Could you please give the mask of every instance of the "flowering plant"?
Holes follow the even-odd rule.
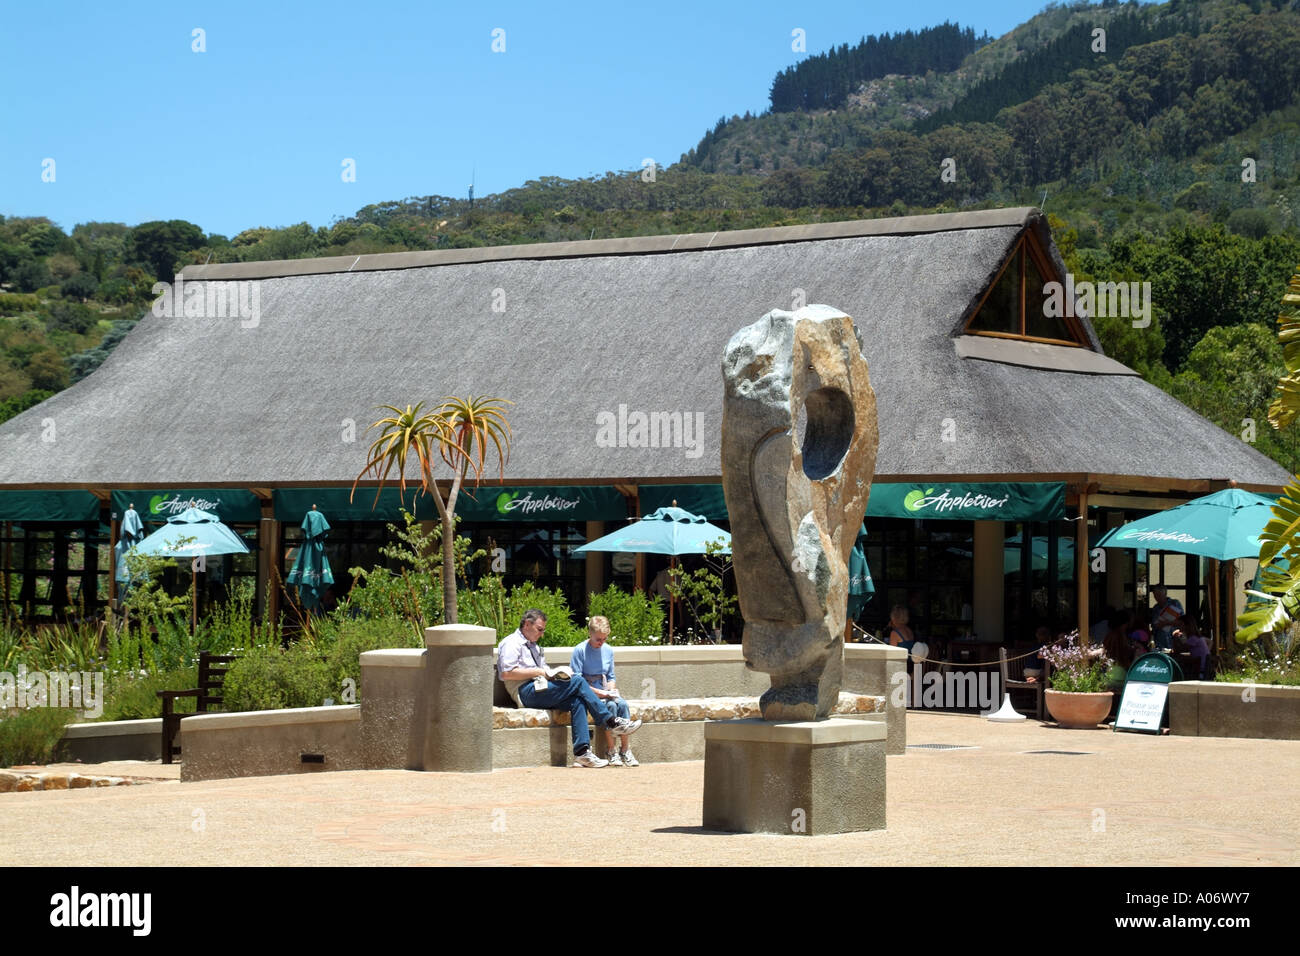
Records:
[[[1107,673],[1113,662],[1100,647],[1081,647],[1079,643],[1079,633],[1077,629],[1044,649],[1041,654],[1051,664],[1050,681],[1053,690],[1061,692],[1094,693],[1109,690]]]

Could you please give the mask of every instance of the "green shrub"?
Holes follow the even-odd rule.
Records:
[[[247,652],[231,664],[223,684],[223,710],[230,712],[320,706],[327,697],[338,697],[327,662],[314,646],[306,642],[300,642],[283,651],[276,645],[257,647]]]
[[[480,578],[477,588],[463,592],[458,595],[459,620],[464,623],[493,628],[499,639],[513,630],[518,624],[518,618],[511,622],[508,615],[506,595],[502,577],[496,574],[490,574]]]
[[[238,581],[227,601],[214,605],[210,614],[199,626],[198,649],[219,655],[238,654],[260,644],[280,643],[281,636],[277,622],[259,621],[255,613],[255,585],[251,580],[244,578]]]
[[[76,710],[39,707],[18,711],[12,711],[0,720],[0,768],[26,764],[46,764],[54,761],[67,724],[79,719]]]
[[[1226,666],[1215,675],[1215,680],[1223,682],[1283,685],[1295,686],[1300,685],[1300,641],[1286,634],[1266,635],[1241,647],[1237,655],[1226,662]]]
[[[541,610],[547,617],[547,628],[538,643],[543,646],[573,646],[587,639],[585,627],[580,628],[574,625],[566,599],[561,590],[538,587],[531,582],[526,582],[511,589],[506,597],[506,612],[503,626],[508,628],[505,634],[498,632],[498,640],[517,628],[524,612],[533,608]]]
[[[350,619],[329,622],[328,626],[322,628],[322,636],[317,642],[318,653],[323,651],[331,691],[325,696],[339,703],[355,703],[360,701],[361,689],[360,655],[366,651],[396,648],[410,648],[423,647],[423,640],[417,640],[407,622],[397,618],[390,617],[372,620]],[[342,696],[347,679],[354,681],[355,700],[348,701]]]
[[[604,616],[609,619],[611,627],[610,643],[616,645],[651,645],[661,643],[665,613],[660,599],[640,592],[629,593],[612,584],[604,592],[591,594],[589,600],[589,617]]]
[[[103,712],[98,720],[108,721],[156,718],[162,716],[162,702],[156,691],[189,689],[197,686],[197,666],[144,675],[120,675],[112,677],[106,682]],[[194,711],[196,702],[194,698],[180,698],[175,703],[175,710],[182,713]]]

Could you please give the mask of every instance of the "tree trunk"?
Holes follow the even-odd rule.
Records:
[[[458,612],[455,563],[454,556],[454,514],[447,510],[442,516],[442,545],[443,561],[442,566],[444,613],[444,624],[458,624]]]

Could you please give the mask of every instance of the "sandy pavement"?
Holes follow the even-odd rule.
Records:
[[[967,750],[912,750],[888,759],[887,830],[819,837],[715,833],[701,829],[702,761],[615,769],[528,768],[473,775],[380,771],[327,773],[192,783],[167,782],[101,789],[0,794],[0,829],[5,833],[4,862],[10,865],[347,865],[512,864],[520,834],[548,833],[535,864],[742,865],[784,864],[1063,865],[1295,865],[1300,862],[1300,823],[1289,804],[1300,776],[1300,741],[1166,737],[1063,730],[1036,722],[992,724],[973,716],[913,712],[908,715],[908,742],[971,745]],[[113,767],[114,774],[165,775],[158,763]],[[599,807],[603,836],[593,844],[590,811]],[[1087,751],[1079,755],[1034,755],[1031,750]]]

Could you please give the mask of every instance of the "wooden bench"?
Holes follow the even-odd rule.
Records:
[[[221,706],[223,699],[220,694],[229,664],[235,660],[234,656],[215,655],[203,650],[199,655],[197,688],[186,690],[164,690],[156,692],[163,702],[161,757],[163,764],[171,764],[175,756],[181,754],[181,748],[174,743],[180,728],[180,721],[186,717],[209,712],[209,707]],[[196,698],[196,710],[190,713],[176,713],[173,708],[177,698]]]
[[[1036,698],[1036,717],[1043,721],[1045,712],[1045,698],[1044,691],[1049,684],[1050,662],[1044,661],[1043,674],[1033,682],[1024,678],[1024,670],[1029,657],[1021,657],[1017,660],[1008,661],[1006,647],[999,647],[999,665],[1004,693],[1009,693],[1012,689],[1033,691]],[[1018,656],[1025,651],[1016,651]]]

